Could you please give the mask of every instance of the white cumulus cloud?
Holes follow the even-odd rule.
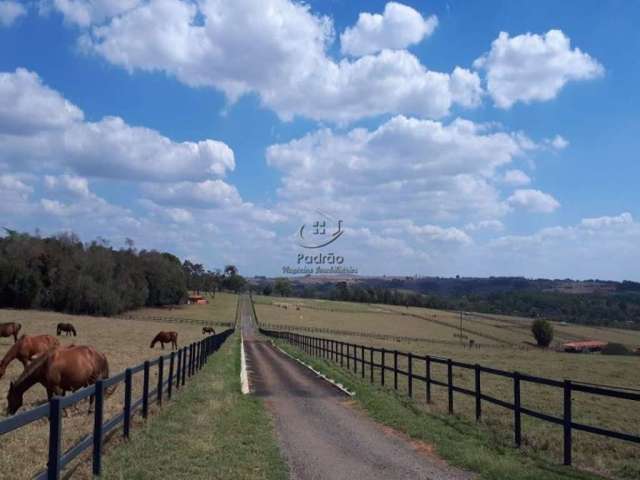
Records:
[[[508,208],[500,198],[500,193],[494,184],[498,181],[496,169],[511,162],[514,157],[524,154],[522,135],[493,130],[488,126],[461,119],[445,124],[435,121],[396,116],[372,131],[360,128],[343,133],[322,129],[286,143],[269,146],[267,150],[267,162],[284,173],[280,195],[283,200],[310,207],[313,202],[338,211],[346,204],[351,211],[372,217],[401,218],[422,215],[439,220],[468,212],[482,216],[495,217],[506,213]]]
[[[570,40],[561,30],[550,30],[543,35],[528,33],[512,37],[507,32],[501,32],[496,40],[492,43],[491,50],[473,63],[475,67],[486,71],[487,90],[499,108],[509,108],[518,101],[528,103],[553,99],[569,81],[586,80],[601,76],[604,72],[603,66],[588,54],[577,48],[572,49]]]
[[[41,4],[41,11],[45,12],[52,9],[61,13],[66,21],[81,26],[86,27],[92,24],[101,23],[106,19],[123,13],[143,3],[143,0],[43,0]]]
[[[518,189],[508,198],[507,202],[512,206],[523,208],[532,212],[545,213],[551,213],[560,207],[560,203],[551,195],[535,189]]]
[[[356,24],[346,29],[340,36],[341,49],[342,53],[354,56],[360,56],[374,53],[386,49],[403,49],[420,42],[426,37],[432,34],[438,24],[438,20],[435,15],[425,18],[416,10],[408,6],[395,2],[388,2],[385,7],[383,14],[360,13]]]
[[[451,74],[429,70],[413,55],[405,50],[384,50],[352,60],[346,58],[336,61],[326,53],[333,40],[333,22],[327,17],[313,14],[308,6],[288,0],[238,0],[231,2],[205,0],[195,3],[182,0],[151,0],[88,30],[80,39],[83,47],[128,70],[162,71],[175,76],[180,81],[190,86],[208,86],[223,91],[231,102],[245,94],[257,93],[264,105],[272,109],[285,121],[297,116],[343,123],[387,113],[411,114],[435,118],[446,116],[454,103],[472,107],[478,103],[480,84],[477,74],[459,68]]]
[[[153,129],[128,125],[122,118],[109,116],[95,122],[86,122],[81,110],[66,100],[59,93],[44,85],[37,74],[23,69],[18,69],[14,72],[0,72],[0,161],[20,168],[39,172],[67,167],[84,176],[156,181],[201,180],[216,176],[222,176],[235,167],[234,153],[225,143],[209,139],[193,142],[174,142]]]
[[[0,26],[9,27],[14,23],[16,19],[24,15],[26,15],[27,11],[24,5],[15,1],[11,0],[4,0],[0,2]]]
[[[516,169],[512,169],[505,172],[503,178],[504,183],[515,186],[527,185],[531,183],[531,178],[524,172],[520,170]]]

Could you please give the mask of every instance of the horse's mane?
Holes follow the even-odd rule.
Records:
[[[20,376],[13,384],[17,387],[27,380],[40,368],[47,362],[52,350],[50,350],[37,357],[30,363],[28,365]]]

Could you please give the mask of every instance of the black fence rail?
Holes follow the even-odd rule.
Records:
[[[143,315],[139,316],[133,315],[120,315],[112,317],[117,319],[138,321],[157,322],[192,324],[204,326],[234,327],[234,322],[210,321],[197,319],[162,316],[149,316]]]
[[[94,475],[101,475],[101,465],[102,445],[106,435],[122,425],[124,438],[129,438],[132,417],[140,411],[143,418],[147,418],[150,405],[154,403],[161,405],[164,398],[171,399],[174,390],[184,387],[187,381],[206,364],[209,356],[216,352],[229,336],[236,330],[231,328],[219,334],[210,336],[168,354],[127,369],[119,374],[104,380],[98,380],[95,384],[64,397],[53,397],[48,403],[6,419],[0,422],[0,436],[16,430],[43,418],[49,418],[49,443],[47,468],[35,476],[35,479],[59,479],[61,470],[88,448],[93,447],[92,470]],[[61,451],[63,427],[62,414],[64,408],[71,406],[94,395],[94,413],[93,432],[85,437],[65,452]],[[121,413],[106,421],[103,417],[103,409],[106,390],[117,386],[124,382],[124,405]],[[143,392],[141,397],[137,399],[132,398],[134,375],[143,374]],[[150,383],[151,370],[157,368],[157,383],[152,391]]]
[[[446,340],[394,335],[384,334],[337,329],[332,329],[320,327],[284,325],[265,323],[260,322],[260,325],[269,330],[288,331],[292,330],[302,332],[318,333],[334,335],[351,336],[366,338],[372,338],[391,341],[409,341],[419,343],[427,343],[443,345],[450,345],[461,346],[460,340]],[[474,342],[472,346],[467,343],[462,343],[463,346],[471,348],[514,348],[514,345]]]
[[[433,386],[447,389],[448,413],[454,414],[454,393],[475,398],[475,417],[478,422],[482,416],[483,401],[513,411],[514,441],[516,448],[522,445],[522,415],[528,416],[563,427],[563,460],[565,465],[572,465],[572,432],[575,430],[640,444],[640,435],[636,433],[626,433],[574,422],[572,418],[572,396],[574,392],[582,392],[597,396],[640,402],[640,390],[605,387],[566,380],[562,381],[457,361],[447,358],[403,352],[350,343],[332,339],[302,335],[294,332],[270,330],[261,325],[260,332],[267,336],[285,341],[309,355],[336,362],[364,378],[368,377],[371,383],[379,382],[383,387],[392,381],[394,388],[398,390],[398,377],[406,377],[407,395],[413,398],[417,382],[422,382],[427,403],[432,403],[432,390]],[[525,383],[539,384],[560,389],[563,393],[563,416],[554,416],[527,408],[522,405],[521,386]],[[513,389],[513,403],[497,398],[482,390],[482,378],[488,375],[503,377],[512,381]],[[454,369],[464,369],[474,372],[474,389],[454,385]],[[446,366],[446,381],[433,377],[431,368],[435,363]],[[398,367],[399,359],[406,360],[406,371]],[[417,365],[424,369],[425,375],[415,374]]]

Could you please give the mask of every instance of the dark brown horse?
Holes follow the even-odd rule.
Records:
[[[57,335],[59,336],[63,332],[68,336],[70,335],[77,336],[77,334],[76,330],[72,324],[70,323],[58,323],[57,326]]]
[[[159,342],[161,345],[162,349],[164,349],[164,343],[172,343],[172,349],[175,350],[177,349],[177,343],[178,333],[173,331],[160,331],[154,338],[151,343],[150,348],[154,348],[155,344]]]
[[[4,357],[0,362],[0,379],[3,376],[9,364],[16,359],[21,362],[26,369],[28,363],[36,357],[52,349],[60,347],[60,343],[55,337],[48,335],[30,336],[26,335],[22,335],[18,341],[8,350]]]
[[[202,332],[203,336],[205,334],[210,334],[215,335],[215,329],[211,327],[203,327]]]
[[[109,378],[109,369],[107,359],[103,354],[88,346],[71,346],[52,350],[38,357],[27,367],[22,375],[15,382],[11,382],[7,398],[7,413],[12,415],[22,406],[24,393],[37,383],[41,383],[46,388],[48,400],[54,395],[63,395],[68,391],[74,391],[93,384],[98,380]],[[106,394],[114,393],[113,389]]]
[[[14,322],[4,323],[0,324],[0,337],[7,337],[14,336],[14,344],[18,339],[18,335],[21,328],[21,324]]]

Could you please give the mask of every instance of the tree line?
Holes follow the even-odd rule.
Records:
[[[172,305],[184,302],[190,289],[215,292],[219,288],[241,289],[245,282],[233,266],[226,267],[225,274],[204,271],[192,272],[192,264],[186,260],[183,264],[178,257],[170,253],[151,250],[136,251],[133,247],[133,242],[127,240],[127,248],[115,249],[101,238],[85,245],[75,234],[66,233],[44,238],[7,229],[7,235],[0,238],[0,307],[46,309],[69,313],[107,316],[142,307]]]
[[[640,328],[640,292],[634,282],[623,282],[624,289],[610,294],[598,293],[581,294],[524,290],[497,292],[486,294],[450,295],[427,294],[405,290],[369,286],[365,284],[343,282],[318,284],[313,286],[292,282],[286,278],[280,278],[272,282],[261,285],[260,290],[264,295],[298,296],[298,297],[419,307],[448,310],[473,311],[478,313],[511,315],[535,318],[544,318],[572,323],[630,328]]]

